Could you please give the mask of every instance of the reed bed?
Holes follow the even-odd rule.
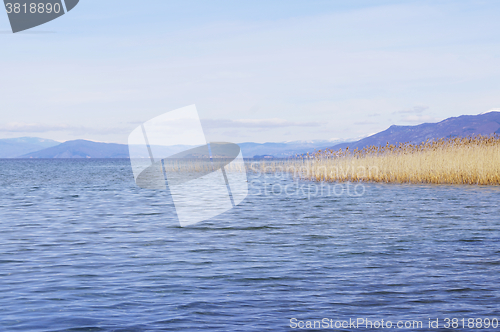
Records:
[[[412,183],[500,185],[500,135],[482,136],[442,139],[434,141],[429,141],[419,144],[402,143],[397,145],[373,146],[360,150],[341,149],[336,151],[328,149],[286,160],[280,161],[261,162],[257,170],[253,164],[250,168],[256,171],[270,173],[281,172],[290,173],[299,178],[317,181],[342,182],[348,181],[357,182]]]
[[[207,158],[197,158],[185,159],[181,158],[177,159],[167,159],[169,158],[163,160],[163,167],[166,172],[177,172],[200,173],[206,173],[206,174],[220,170],[223,166],[226,171],[235,171],[242,172],[246,171],[245,164],[241,161],[230,158],[215,158],[211,159]]]

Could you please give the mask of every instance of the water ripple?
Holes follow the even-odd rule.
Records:
[[[0,329],[8,331],[269,331],[289,330],[289,318],[310,319],[388,318],[417,319],[452,317],[499,317],[500,233],[499,189],[493,187],[366,184],[364,196],[321,196],[313,197],[258,194],[260,188],[251,188],[252,194],[240,206],[214,219],[186,228],[179,227],[171,200],[166,192],[142,190],[136,187],[127,160],[0,160]],[[269,178],[270,182],[285,183],[292,180]]]

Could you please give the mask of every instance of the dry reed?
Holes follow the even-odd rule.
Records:
[[[355,182],[416,183],[500,185],[500,135],[491,136],[482,136],[442,139],[434,141],[429,141],[419,144],[402,143],[397,145],[373,146],[360,150],[341,150],[336,151],[328,149],[282,161],[261,162],[259,171],[267,173],[278,172],[293,173],[295,177],[317,181],[327,181],[336,182],[351,181]]]

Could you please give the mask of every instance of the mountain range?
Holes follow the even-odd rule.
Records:
[[[69,141],[44,149],[26,154],[8,157],[27,158],[129,158],[129,146],[122,144],[93,142],[85,140]],[[264,156],[271,156],[280,158],[284,158],[307,152],[316,149],[326,148],[334,142],[343,142],[341,139],[334,141],[300,141],[280,143],[252,143],[250,142],[237,144],[241,147],[242,152],[245,157]],[[171,155],[193,148],[195,146],[183,145],[176,145],[174,146],[155,146],[153,150],[162,154],[166,156]],[[131,146],[130,148],[135,156],[142,158],[150,158],[146,150],[138,146]]]
[[[330,149],[337,150],[341,148],[344,149],[348,147],[352,149],[356,148],[361,149],[368,146],[377,146],[389,144],[403,143],[407,142],[417,144],[429,140],[454,137],[463,137],[479,135],[483,135],[500,134],[500,112],[493,111],[477,115],[464,115],[457,117],[451,117],[437,123],[425,123],[414,126],[403,126],[391,125],[388,129],[373,135],[364,138],[355,142],[341,143],[330,147]]]
[[[0,158],[13,158],[17,157],[33,152],[52,147],[62,143],[55,141],[47,139],[27,137],[20,138],[0,139]]]
[[[394,125],[383,131],[356,141],[337,140],[333,141],[299,141],[279,143],[256,143],[248,142],[239,144],[245,158],[273,156],[271,157],[283,158],[327,148],[336,149],[348,147],[352,149],[357,148],[361,149],[367,146],[392,144],[408,142],[419,143],[428,140],[458,136],[466,136],[500,134],[500,112],[495,111],[477,115],[466,115],[449,118],[437,123],[426,123],[414,126],[402,126]],[[122,144],[94,142],[86,140],[75,140],[62,143],[47,139],[27,137],[8,139],[0,139],[0,158],[129,158],[129,145]],[[192,148],[192,146],[182,145],[161,147],[163,153],[167,156]],[[148,154],[139,157],[149,158]]]
[[[20,156],[20,158],[129,158],[129,153],[128,146],[123,144],[94,142],[86,140],[72,140],[41,150]]]

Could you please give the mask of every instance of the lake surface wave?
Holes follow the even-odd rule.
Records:
[[[236,208],[213,219],[185,228],[180,227],[168,192],[139,189],[135,184],[128,160],[0,160],[0,331],[289,331],[291,318],[302,320],[345,320],[360,318],[402,320],[418,320],[479,317],[500,318],[500,191],[497,187],[363,184],[363,195],[350,195],[345,191],[315,192],[278,190],[289,185],[306,186],[310,184],[282,177],[249,175],[250,195]]]

